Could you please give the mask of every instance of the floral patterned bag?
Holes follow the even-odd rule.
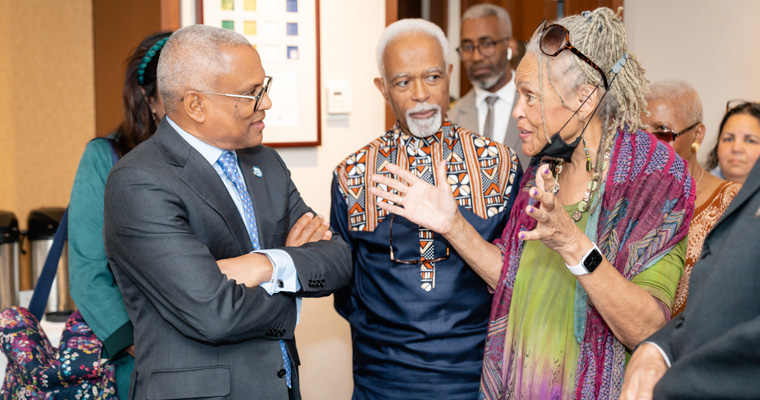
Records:
[[[69,318],[62,334],[60,347],[56,350],[41,328],[38,320],[29,310],[19,307],[11,307],[0,313],[0,346],[8,359],[5,381],[0,392],[0,399],[116,399],[115,371],[112,363],[102,356],[102,344],[85,322],[78,311],[73,313]]]
[[[56,350],[42,329],[39,322],[44,312],[68,232],[68,210],[61,219],[43,267],[36,284],[29,308],[11,307],[0,312],[0,348],[8,359],[5,379],[0,392],[0,399],[7,400],[45,399],[86,400],[116,399],[115,369],[111,362],[102,355],[103,345],[77,310],[70,316],[62,334],[60,347]],[[106,140],[110,146],[114,165],[120,158],[111,138],[96,138],[95,140]]]

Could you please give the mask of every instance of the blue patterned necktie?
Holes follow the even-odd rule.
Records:
[[[228,151],[223,153],[217,161],[228,179],[235,184],[241,202],[243,206],[246,221],[249,228],[249,234],[254,250],[258,250],[261,248],[259,239],[255,215],[252,204],[251,198],[238,171],[236,159],[233,153]],[[291,389],[291,366],[287,350],[284,341],[280,340],[279,342],[285,368],[287,384]]]

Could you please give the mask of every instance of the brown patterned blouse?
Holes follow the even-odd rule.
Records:
[[[722,215],[729,204],[741,188],[741,184],[733,182],[725,182],[716,189],[708,200],[694,210],[694,215],[689,228],[688,241],[684,271],[679,283],[674,302],[672,317],[674,317],[682,312],[686,305],[689,286],[690,273],[693,265],[698,261],[706,236]]]

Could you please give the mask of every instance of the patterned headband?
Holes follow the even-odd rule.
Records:
[[[148,50],[146,54],[143,58],[137,72],[138,77],[138,81],[141,86],[145,84],[144,80],[145,70],[147,66],[150,62],[153,57],[160,51],[168,39],[169,37],[167,36],[156,43]]]

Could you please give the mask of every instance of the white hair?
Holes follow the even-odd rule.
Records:
[[[650,84],[649,87],[650,92],[647,96],[647,101],[652,101],[661,100],[669,103],[676,107],[675,114],[681,116],[689,124],[703,121],[703,106],[699,95],[692,85],[685,81],[681,80],[662,80]]]
[[[376,53],[376,58],[379,72],[383,77],[385,73],[383,58],[386,47],[394,40],[402,35],[410,33],[419,33],[426,34],[438,40],[442,50],[445,66],[448,66],[450,62],[449,51],[449,44],[447,39],[441,28],[435,24],[426,20],[420,19],[403,19],[393,23],[386,27],[380,37]]]
[[[461,22],[472,19],[485,18],[491,16],[495,16],[499,21],[499,25],[506,30],[506,35],[512,37],[512,25],[510,15],[504,8],[491,4],[477,4],[467,9],[461,18]]]
[[[242,35],[234,31],[205,25],[191,25],[178,30],[170,36],[162,50],[157,67],[157,83],[167,112],[176,111],[180,100],[188,90],[212,91],[218,75],[226,70],[227,66],[221,51],[225,48],[240,46],[251,46],[250,42]]]

